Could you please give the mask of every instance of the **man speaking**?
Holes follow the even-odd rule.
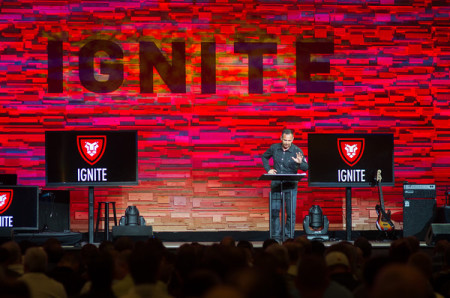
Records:
[[[293,144],[294,137],[291,129],[283,129],[281,137],[281,143],[273,144],[262,156],[263,165],[268,174],[297,174],[298,170],[307,171],[308,165],[301,149]],[[285,182],[275,181],[271,181],[271,188],[272,208],[271,213],[272,215],[271,222],[273,234],[273,238],[279,242],[282,238],[282,226],[284,226],[285,239],[294,237],[294,235],[290,235],[291,222],[295,226],[295,216],[297,192],[298,182]],[[285,224],[280,222],[281,198],[281,185],[285,196],[286,220]],[[270,167],[269,162],[271,157],[273,160],[273,168]],[[291,205],[293,209],[291,213]]]

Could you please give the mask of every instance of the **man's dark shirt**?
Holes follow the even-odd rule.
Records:
[[[264,168],[267,173],[271,168],[269,164],[269,159],[272,158],[273,160],[274,168],[277,172],[277,174],[297,174],[298,170],[307,171],[308,169],[308,165],[304,157],[300,164],[296,163],[292,158],[292,157],[296,158],[299,152],[303,155],[302,150],[298,147],[296,145],[292,144],[288,150],[284,151],[281,143],[277,143],[272,145],[262,156],[262,160]],[[284,185],[287,183],[283,183],[283,189],[296,188],[297,184],[296,182],[294,183],[290,182],[289,185]],[[273,181],[272,184],[272,188],[276,187],[280,184]]]
[[[262,158],[264,169],[268,172],[271,168],[269,164],[269,159],[273,157],[274,168],[277,172],[277,174],[296,174],[299,169],[306,171],[308,170],[308,165],[305,159],[299,164],[295,162],[292,158],[296,158],[299,152],[303,155],[302,150],[298,147],[296,145],[292,144],[288,150],[283,151],[281,142],[273,145],[263,154]]]

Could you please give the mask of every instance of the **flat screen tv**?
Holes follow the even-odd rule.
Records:
[[[45,131],[46,186],[80,185],[93,186],[105,186],[134,185],[138,184],[137,153],[137,131]]]
[[[312,187],[373,187],[376,183],[378,170],[381,170],[380,175],[382,185],[390,186],[394,186],[394,149],[393,134],[326,134],[312,133],[308,135],[308,161],[309,165],[308,176],[308,184]]]
[[[15,230],[38,230],[39,225],[38,221],[39,207],[39,188],[36,186],[12,186],[2,185],[0,188],[0,228],[12,228]]]

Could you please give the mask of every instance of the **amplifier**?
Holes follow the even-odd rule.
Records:
[[[429,228],[430,224],[434,222],[435,218],[436,208],[436,199],[405,199],[403,207],[403,236],[406,237],[410,236],[414,236],[420,241],[424,241],[427,231]]]
[[[416,198],[432,198],[432,199],[436,198],[436,185],[434,184],[404,184],[403,187],[403,196],[405,199]]]

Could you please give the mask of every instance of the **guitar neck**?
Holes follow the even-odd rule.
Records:
[[[376,224],[378,229],[382,231],[391,231],[394,229],[394,225],[390,219],[390,212],[389,210],[386,214],[385,209],[384,202],[381,184],[381,170],[377,170],[377,178],[379,193],[380,206],[379,207],[377,206],[378,219]]]
[[[384,210],[385,210],[383,195],[382,191],[381,184],[382,183],[378,182],[379,196],[380,201],[380,205],[383,211]]]

